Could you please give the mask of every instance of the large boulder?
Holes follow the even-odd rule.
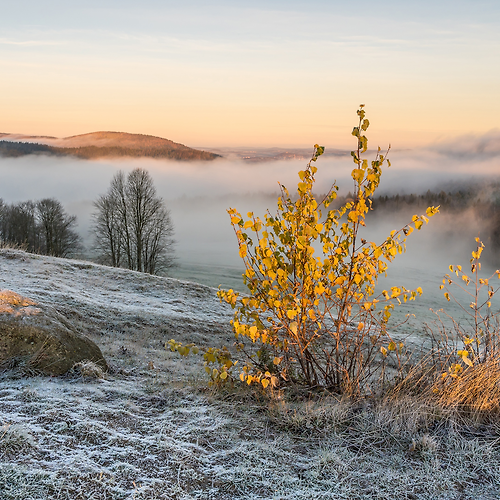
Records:
[[[72,368],[75,364],[84,361],[92,361],[103,369],[107,369],[106,362],[98,346],[88,338],[75,332],[68,320],[51,307],[39,304],[30,299],[8,290],[0,290],[0,369],[22,368],[26,372],[39,372],[49,375],[62,375]]]

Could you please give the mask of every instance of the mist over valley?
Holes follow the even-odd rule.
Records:
[[[307,150],[268,148],[218,148],[213,151],[220,156],[214,160],[182,162],[147,158],[106,158],[90,161],[68,157],[33,155],[0,159],[2,182],[0,197],[8,203],[44,198],[55,198],[61,201],[68,213],[78,217],[77,230],[85,245],[84,258],[94,257],[91,227],[94,200],[107,191],[111,179],[118,170],[129,172],[138,167],[146,169],[152,176],[159,195],[163,198],[170,212],[175,228],[177,266],[169,271],[171,276],[216,287],[220,285],[244,291],[241,275],[243,268],[237,249],[237,242],[226,211],[230,207],[238,209],[243,216],[250,211],[261,217],[269,210],[275,212],[280,182],[294,193],[298,181],[297,172],[306,166]],[[467,264],[479,233],[486,245],[486,272],[497,267],[499,251],[494,236],[498,223],[496,211],[500,200],[499,152],[500,134],[483,136],[416,150],[390,151],[392,166],[385,169],[374,202],[375,210],[368,215],[368,225],[363,237],[380,243],[394,229],[399,229],[410,220],[412,213],[424,213],[427,205],[442,205],[441,213],[430,220],[429,224],[408,238],[406,253],[397,257],[389,267],[388,277],[381,280],[384,286],[402,285],[408,288],[423,287],[424,295],[415,307],[426,310],[432,305],[441,307],[445,302],[438,288],[442,275],[447,272],[449,264]],[[327,147],[325,155],[318,160],[318,170],[315,191],[319,194],[326,193],[335,180],[339,186],[339,199],[348,196],[353,183],[350,174],[353,164],[348,152],[335,150],[329,154]],[[484,211],[485,203],[493,213]],[[460,145],[460,155],[454,145]]]

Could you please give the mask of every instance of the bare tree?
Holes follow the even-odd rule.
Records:
[[[99,261],[117,267],[126,267],[133,270],[154,274],[171,266],[173,251],[173,226],[169,212],[166,208],[162,199],[158,197],[151,177],[145,169],[135,169],[126,176],[120,171],[113,178],[108,192],[93,203],[95,208],[93,228],[95,235],[96,247],[99,253]]]
[[[40,252],[40,237],[37,225],[36,214],[36,204],[30,201],[8,205],[4,205],[2,212],[2,222],[1,226],[2,234],[2,240],[9,243],[16,245],[29,251],[36,252]]]
[[[41,231],[42,239],[42,253],[49,255],[60,257],[67,257],[80,248],[80,238],[73,228],[76,224],[76,216],[71,216],[65,213],[61,203],[54,199],[44,199],[36,203],[37,215]]]
[[[94,206],[97,210],[93,217],[93,225],[96,248],[99,253],[101,262],[116,267],[120,267],[122,263],[123,252],[122,231],[122,225],[117,208],[116,199],[110,193],[100,196],[94,203]]]

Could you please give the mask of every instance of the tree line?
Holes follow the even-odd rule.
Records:
[[[477,186],[452,192],[446,192],[443,190],[436,192],[429,190],[424,194],[409,194],[383,195],[373,198],[373,209],[390,210],[408,207],[419,207],[430,204],[438,205],[443,209],[451,211],[459,211],[480,206],[489,206],[493,211],[498,204],[498,200],[492,199],[491,196],[487,197],[481,196],[481,191]]]
[[[82,250],[81,237],[73,230],[76,225],[76,217],[67,214],[60,202],[52,198],[47,198],[39,201],[30,201],[8,204],[0,198],[0,241],[4,244],[8,244],[20,247],[29,252],[60,257],[73,257]]]
[[[200,160],[205,161],[220,158],[218,154],[207,152],[186,147],[185,149],[177,149],[166,146],[164,147],[152,147],[130,148],[118,146],[90,146],[72,147],[68,148],[64,147],[58,147],[35,143],[29,143],[5,141],[0,141],[0,156],[7,157],[18,157],[28,155],[44,154],[54,156],[73,156],[82,159],[95,159],[105,157],[148,157],[158,159],[166,159],[182,161],[189,161]]]

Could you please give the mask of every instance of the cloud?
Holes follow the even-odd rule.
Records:
[[[481,135],[475,134],[464,135],[459,137],[442,141],[429,147],[430,151],[435,151],[444,156],[469,160],[481,161],[496,158],[500,156],[500,130],[496,129]]]
[[[17,40],[2,38],[0,38],[0,45],[28,46],[53,46],[60,45],[63,43],[59,41],[49,40],[45,41],[41,40]]]

